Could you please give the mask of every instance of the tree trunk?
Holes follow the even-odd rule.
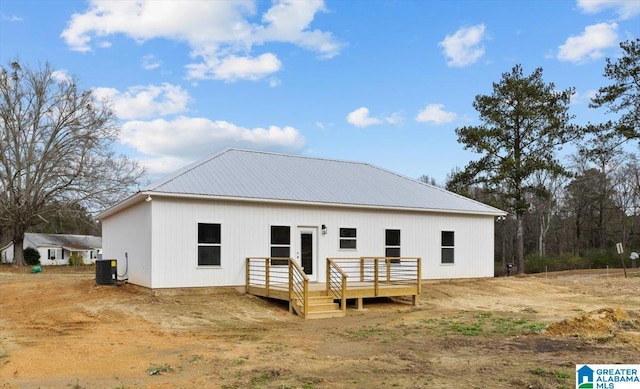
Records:
[[[524,264],[524,248],[523,225],[523,215],[517,214],[516,215],[517,222],[516,226],[517,256],[518,265],[517,274],[521,275],[525,273]]]
[[[14,226],[13,231],[12,237],[13,243],[13,266],[18,267],[22,267],[27,265],[24,259],[23,245],[25,232],[24,228],[21,228],[17,226]]]
[[[546,232],[545,227],[545,218],[544,214],[541,214],[539,218],[539,229],[538,244],[538,248],[539,256],[542,256],[541,257],[545,255],[545,236]]]

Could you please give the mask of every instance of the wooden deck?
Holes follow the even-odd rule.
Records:
[[[247,258],[247,274],[246,291],[251,294],[290,302],[290,311],[306,318],[346,316],[347,300],[355,300],[358,310],[363,308],[364,299],[379,297],[412,296],[414,306],[420,293],[420,258],[384,258],[365,257],[361,258],[327,258],[327,280],[323,282],[310,282],[297,263],[292,259],[288,259],[289,266],[271,265],[271,258]],[[282,258],[275,263],[281,264]]]

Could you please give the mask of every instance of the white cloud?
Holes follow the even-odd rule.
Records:
[[[148,54],[142,57],[142,67],[146,70],[153,70],[159,67],[162,63],[160,60],[156,59],[156,57],[152,54]]]
[[[566,61],[578,63],[596,59],[603,56],[602,50],[611,47],[616,46],[618,40],[618,36],[616,32],[618,25],[615,23],[600,23],[591,26],[587,26],[581,35],[569,37],[563,45],[559,46],[559,50],[557,58],[561,61]]]
[[[318,12],[326,12],[323,1],[319,0],[308,1],[290,0],[275,1],[274,4],[263,16],[262,21],[267,25],[257,29],[254,40],[261,43],[271,41],[290,42],[313,51],[317,51],[322,58],[329,58],[333,57],[339,53],[341,46],[338,42],[334,40],[331,33],[318,30],[308,30],[309,26]]]
[[[486,28],[484,24],[474,26],[461,28],[452,35],[447,35],[443,41],[439,42],[439,46],[443,47],[444,53],[448,60],[447,65],[453,67],[463,67],[475,63],[485,52],[481,42],[486,38],[485,33]]]
[[[4,21],[15,22],[20,22],[24,21],[24,19],[15,15],[7,15],[3,13],[0,12],[0,20]]]
[[[598,91],[596,90],[591,89],[581,93],[577,91],[575,92],[573,96],[571,96],[571,104],[574,105],[587,104],[591,102],[591,101],[596,95]]]
[[[240,79],[249,80],[258,80],[268,75],[279,71],[282,65],[276,56],[271,53],[265,53],[256,58],[246,57],[238,57],[234,55],[229,56],[220,61],[216,58],[211,58],[202,63],[187,65],[188,71],[187,77],[195,79],[217,79],[232,82]]]
[[[393,125],[397,125],[402,123],[404,119],[400,113],[394,113],[388,116],[384,117],[374,117],[370,116],[370,112],[368,108],[364,107],[361,107],[349,113],[346,118],[347,122],[357,127],[363,128],[374,125],[379,125],[385,123]]]
[[[638,15],[640,15],[640,2],[636,0],[577,0],[577,5],[583,12],[593,14],[601,12],[606,9],[613,9],[613,11],[617,13],[620,19],[629,19]]]
[[[353,111],[348,114],[346,120],[351,124],[357,127],[364,128],[369,126],[374,125],[382,124],[384,122],[381,119],[369,116],[370,113],[368,108],[364,107],[361,107]]]
[[[253,46],[274,42],[290,43],[315,52],[322,58],[331,58],[339,53],[342,45],[328,32],[309,28],[317,13],[326,11],[322,0],[307,1],[277,0],[262,16],[262,23],[254,23],[257,8],[254,0],[222,1],[204,1],[198,0],[166,1],[141,0],[136,2],[126,1],[107,1],[91,0],[86,12],[73,14],[61,36],[72,50],[90,51],[96,42],[115,34],[123,34],[141,43],[154,38],[160,38],[183,42],[189,45],[194,62],[188,65],[189,76],[193,78],[210,78],[232,80],[244,79],[255,80],[281,70],[281,64],[274,54],[266,52],[257,57],[251,55]],[[230,67],[239,64],[243,67],[241,71],[233,71]]]
[[[187,158],[181,158],[170,156],[160,156],[156,157],[146,157],[137,159],[138,163],[145,167],[147,177],[154,179],[158,178],[175,171],[193,162],[193,159]]]
[[[224,121],[212,121],[206,118],[193,118],[181,116],[171,121],[160,119],[149,121],[130,121],[123,124],[120,136],[120,142],[133,148],[139,152],[148,156],[168,158],[169,157],[192,160],[224,147],[242,147],[256,149],[265,149],[293,151],[302,149],[305,142],[304,138],[295,128],[287,126],[283,127],[271,126],[267,128],[257,128],[249,129]]]
[[[430,122],[436,124],[441,124],[448,123],[452,122],[457,119],[456,113],[452,112],[448,112],[444,110],[444,104],[428,104],[425,108],[419,111],[415,119],[416,121],[421,122]]]
[[[186,90],[179,86],[167,83],[164,83],[159,86],[155,85],[139,86],[130,87],[127,91],[121,92],[112,88],[94,88],[93,93],[99,99],[106,99],[111,103],[116,114],[121,119],[126,120],[150,118],[156,116],[161,116],[182,113],[187,111],[187,103],[192,99]]]
[[[57,81],[58,82],[67,82],[72,81],[73,77],[65,70],[64,69],[62,70],[57,70],[53,71],[51,75],[53,79]]]

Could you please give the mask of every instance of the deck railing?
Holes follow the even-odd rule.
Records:
[[[298,313],[304,318],[306,318],[308,312],[309,302],[309,296],[308,289],[309,279],[299,264],[292,259],[289,259],[289,298],[290,312],[294,309],[293,305],[296,300],[302,304],[301,309],[303,311]]]
[[[417,293],[420,294],[421,284],[421,258],[417,257],[360,257],[358,258],[327,258],[327,261],[340,268],[348,278],[350,283],[349,288],[353,287],[353,283],[358,281],[363,282],[374,283],[375,294],[378,295],[380,285],[399,285],[406,286],[415,285]]]
[[[283,288],[287,288],[289,284],[289,272],[287,262],[291,262],[293,259],[281,258],[257,257],[248,257],[246,260],[246,289],[248,293],[250,286],[255,286],[264,288],[268,296],[271,287],[277,286]]]
[[[301,316],[306,317],[308,310],[309,303],[308,290],[309,279],[300,266],[291,258],[248,257],[246,260],[246,292],[250,294],[252,286],[262,291],[257,294],[267,297],[280,296],[288,291],[289,309],[294,310],[293,304],[297,300],[300,304],[299,309],[303,312],[298,312]]]
[[[346,302],[347,280],[348,276],[344,270],[331,258],[327,258],[326,269],[326,290],[327,296],[331,296],[340,300],[340,307],[343,312],[346,312]]]

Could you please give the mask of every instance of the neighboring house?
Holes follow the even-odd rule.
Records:
[[[23,249],[30,247],[36,249],[40,254],[40,261],[42,265],[67,265],[69,262],[69,257],[74,253],[81,256],[85,264],[90,264],[94,262],[102,252],[102,238],[98,236],[82,235],[56,234],[26,233],[23,242]],[[3,263],[13,263],[13,241],[6,246],[0,250],[0,258]]]
[[[194,163],[147,186],[125,200],[97,215],[102,222],[104,259],[118,259],[118,274],[125,274],[129,282],[149,288],[236,286],[245,285],[245,258],[250,257],[291,257],[298,261],[311,281],[326,281],[326,257],[403,256],[422,257],[421,278],[428,279],[494,277],[494,220],[506,212],[447,191],[368,164],[235,149],[227,149]]]

